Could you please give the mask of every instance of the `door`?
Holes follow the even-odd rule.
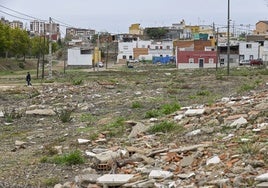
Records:
[[[199,64],[199,68],[203,68],[204,66],[204,60],[205,59],[202,58],[198,59]]]

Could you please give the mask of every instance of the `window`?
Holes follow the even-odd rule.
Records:
[[[123,59],[126,59],[126,55],[123,55]]]
[[[213,64],[214,63],[214,59],[213,58],[209,58],[209,64]]]
[[[156,51],[158,49],[160,48],[157,46],[155,46]]]
[[[166,46],[166,49],[170,50],[170,46]]]
[[[160,46],[160,49],[162,49],[162,46]]]
[[[189,63],[194,63],[194,58],[189,58]]]
[[[128,46],[123,46],[124,51],[125,50],[128,50]]]
[[[252,44],[246,44],[246,48],[252,48]]]
[[[91,54],[91,50],[87,49],[89,50],[81,49],[80,52],[80,54]]]
[[[220,64],[223,65],[224,63],[224,58],[221,58],[220,60]]]

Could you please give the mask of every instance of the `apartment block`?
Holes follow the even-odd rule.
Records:
[[[20,21],[15,20],[9,23],[9,24],[11,28],[15,29],[16,28],[23,29],[23,23]]]

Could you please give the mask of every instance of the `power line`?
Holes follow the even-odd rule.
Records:
[[[0,10],[0,12],[1,12],[5,14],[16,18],[25,20],[30,21],[32,20],[28,19],[16,16],[8,13],[4,11]]]
[[[67,27],[74,27],[72,25],[68,24],[54,18],[51,19],[54,20],[59,23],[62,25],[60,26]]]
[[[0,7],[4,8],[8,10],[16,13],[30,18],[35,20],[46,21],[41,19],[25,14],[26,13],[21,13],[21,12],[11,9],[2,5],[0,5]],[[25,18],[21,18],[21,19],[25,19],[26,20]],[[10,16],[14,16],[14,17],[16,16],[12,15]]]

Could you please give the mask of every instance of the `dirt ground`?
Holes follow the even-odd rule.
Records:
[[[225,76],[226,70],[221,70],[216,74],[215,70],[178,70],[173,66],[147,65],[137,64],[131,69],[119,66],[108,69],[103,68],[98,71],[86,72],[78,69],[74,71],[68,70],[65,75],[61,72],[57,71],[52,81],[42,81],[32,78],[33,87],[26,87],[24,80],[24,71],[0,76],[0,111],[4,113],[17,114],[17,117],[0,117],[0,137],[1,141],[0,156],[0,187],[51,187],[55,184],[73,180],[76,175],[91,165],[89,161],[79,165],[60,165],[42,162],[43,157],[48,155],[50,146],[61,146],[65,152],[77,149],[84,151],[95,145],[87,146],[77,144],[77,138],[90,138],[90,133],[80,127],[102,126],[109,123],[118,117],[122,117],[126,120],[137,121],[145,119],[145,113],[153,109],[157,109],[164,104],[178,103],[182,106],[199,105],[204,104],[209,105],[223,97],[242,95],[251,89],[260,87],[268,81],[268,76],[247,68],[232,70],[233,75]],[[56,116],[26,115],[24,112],[35,107],[55,109],[57,106],[77,106],[73,112],[71,121],[64,123]],[[91,119],[86,122],[81,119],[82,114],[90,114]],[[142,105],[138,108],[133,108],[133,103]],[[126,144],[115,141],[119,146]],[[110,141],[117,140],[115,135]],[[21,146],[17,141],[24,142]],[[78,85],[77,81],[82,81]],[[85,105],[85,109],[80,106]]]

